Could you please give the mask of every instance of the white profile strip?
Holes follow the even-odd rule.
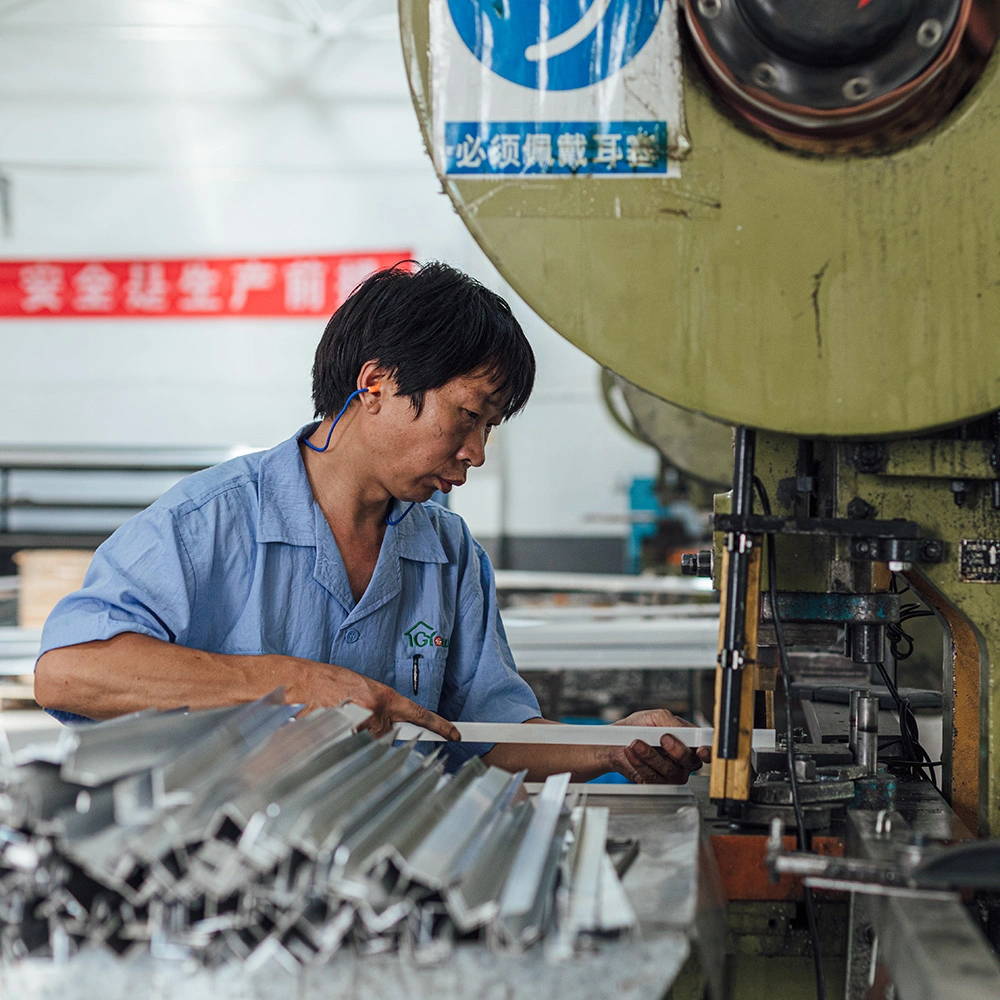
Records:
[[[610,0],[594,0],[581,19],[568,29],[553,38],[541,40],[537,43],[527,47],[525,51],[525,57],[528,61],[537,62],[563,54],[581,43],[597,26],[605,14],[610,4]]]
[[[461,742],[515,744],[575,745],[596,745],[627,746],[637,739],[656,746],[663,735],[672,735],[687,746],[696,747],[713,745],[713,728],[599,725],[545,724],[477,722],[454,723],[461,733]],[[443,742],[444,737],[410,723],[397,723],[395,739]],[[775,732],[768,729],[754,729],[752,746],[757,749],[773,749],[775,745]]]

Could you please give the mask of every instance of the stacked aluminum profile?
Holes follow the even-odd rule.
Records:
[[[67,728],[53,748],[24,751],[16,760],[0,746],[0,960],[8,962],[35,955],[66,959],[81,948],[102,945],[123,956],[148,949],[155,955],[195,958],[212,967],[233,960],[260,964],[272,958],[289,967],[328,961],[343,946],[364,954],[404,948],[420,962],[442,960],[460,938],[483,939],[496,950],[521,950],[545,938],[553,957],[567,956],[593,935],[619,934],[633,927],[636,919],[606,850],[607,811],[567,805],[568,774],[550,778],[534,802],[522,790],[522,778],[471,759],[454,775],[445,774],[442,759],[359,730],[369,713],[350,704],[298,718],[277,692],[250,705],[199,712],[146,712],[101,724]]]

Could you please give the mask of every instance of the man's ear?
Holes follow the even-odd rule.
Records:
[[[366,361],[358,375],[357,388],[362,391],[359,397],[367,412],[378,412],[384,394],[391,391],[388,383],[392,381],[387,371],[376,360]]]

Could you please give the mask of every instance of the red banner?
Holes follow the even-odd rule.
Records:
[[[315,256],[234,258],[215,259],[114,261],[0,261],[0,317],[32,318],[161,317],[329,317],[366,275],[412,257],[409,250]]]

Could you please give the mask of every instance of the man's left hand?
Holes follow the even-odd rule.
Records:
[[[656,747],[638,739],[626,747],[613,747],[611,768],[635,783],[682,784],[687,782],[689,775],[711,759],[711,747],[690,748],[671,735],[663,735]],[[615,725],[663,727],[693,727],[693,724],[663,709],[652,709],[635,713],[619,721]]]

